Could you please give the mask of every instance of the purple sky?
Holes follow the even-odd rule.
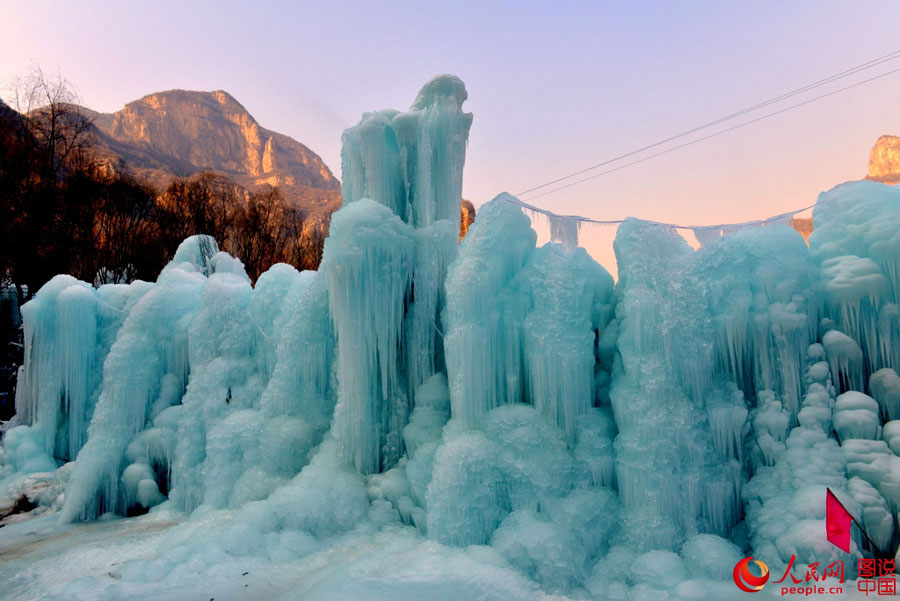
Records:
[[[453,2],[310,3],[294,2],[33,2],[4,0],[0,5],[0,83],[25,73],[32,60],[46,71],[59,71],[77,86],[86,106],[109,112],[149,92],[175,88],[230,91],[265,127],[291,135],[314,149],[339,176],[340,132],[371,108],[407,108],[421,84],[436,73],[451,72],[465,80],[470,98],[465,107],[474,113],[463,192],[478,205],[504,190],[515,193],[777,95],[900,48],[896,33],[900,18],[900,3],[893,1],[649,2],[593,3]],[[818,192],[843,181],[864,176],[870,147],[879,134],[900,132],[900,73],[692,147],[536,200],[535,204],[559,212],[612,220],[628,216],[701,224],[749,220],[812,204]],[[584,230],[585,244],[607,265],[609,233]],[[872,75],[900,66],[900,59],[866,73]]]

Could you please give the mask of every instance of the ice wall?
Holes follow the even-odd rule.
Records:
[[[738,557],[757,555],[779,570],[795,555],[794,573],[804,573],[807,563],[839,557],[824,537],[824,490],[830,487],[864,522],[880,545],[896,545],[900,486],[900,378],[897,374],[900,190],[867,181],[843,185],[820,196],[809,248],[797,233],[781,224],[721,232],[696,251],[666,226],[629,218],[616,234],[619,283],[577,246],[575,220],[556,223],[553,242],[540,247],[518,200],[504,193],[484,205],[461,245],[457,243],[462,169],[471,116],[461,111],[466,89],[456,77],[440,76],[427,83],[408,112],[370,112],[344,134],[344,205],[333,217],[320,271],[299,273],[288,265],[275,265],[252,286],[241,264],[204,235],[186,239],[155,282],[93,288],[66,276],[55,277],[25,306],[26,362],[18,392],[16,426],[6,433],[0,460],[0,490],[31,472],[47,472],[51,491],[65,490],[61,514],[64,521],[92,520],[109,511],[132,516],[161,506],[191,515],[194,525],[226,508],[228,526],[162,550],[147,563],[121,570],[129,578],[161,577],[252,553],[286,563],[314,551],[334,536],[392,531],[430,539],[427,545],[473,546],[484,560],[511,565],[546,590],[614,598],[688,597],[699,589],[688,578],[728,579]],[[872,553],[855,538],[852,558]],[[672,581],[647,580],[662,568]]]
[[[900,358],[900,305],[900,237],[896,225],[900,215],[900,188],[864,181],[845,184],[821,194],[813,215],[816,228],[810,238],[810,252],[821,268],[829,321],[823,325],[823,330],[835,327],[856,342],[863,352],[864,378],[883,367],[897,369]]]
[[[22,310],[25,330],[25,367],[17,385],[16,415],[13,423],[34,426],[41,430],[44,440],[43,447],[47,453],[62,460],[73,460],[86,441],[88,428],[99,393],[103,362],[128,312],[152,285],[139,281],[130,286],[106,285],[96,289],[69,276],[59,275],[48,282]]]
[[[725,537],[740,517],[739,495],[741,480],[740,450],[747,411],[741,393],[716,373],[713,320],[702,267],[697,265],[698,256],[674,230],[630,219],[620,226],[614,245],[619,262],[618,347],[621,360],[614,369],[610,397],[619,434],[615,441],[616,476],[624,513],[625,535],[630,544],[642,550],[680,548],[686,537],[703,531]]]
[[[897,531],[891,507],[896,456],[887,452],[879,430],[892,414],[897,380],[890,366],[893,341],[890,273],[895,229],[882,226],[882,218],[893,220],[900,198],[894,188],[863,182],[843,185],[821,196],[815,210],[816,236],[808,249],[797,233],[778,225],[735,232],[713,240],[695,252],[672,231],[636,220],[621,225],[615,241],[620,275],[618,308],[620,371],[614,371],[611,394],[619,435],[615,441],[617,478],[626,531],[636,534],[633,543],[646,548],[678,548],[679,541],[697,531],[733,536],[746,527],[752,551],[782,568],[794,554],[801,568],[811,561],[840,558],[824,538],[824,492],[829,486],[858,514],[868,513],[881,541],[895,541]],[[862,553],[861,540],[853,553]]]

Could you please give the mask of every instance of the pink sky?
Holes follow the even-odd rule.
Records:
[[[86,106],[109,112],[145,94],[169,88],[230,91],[266,127],[291,135],[314,149],[339,176],[340,133],[369,109],[408,107],[420,85],[436,73],[453,72],[466,82],[470,97],[465,109],[474,112],[463,194],[479,205],[503,190],[515,193],[764,100],[900,48],[896,36],[900,4],[892,1],[685,2],[595,3],[561,2],[549,4],[459,2],[451,4],[401,2],[367,3],[207,2],[129,3],[95,0],[73,3],[39,3],[9,0],[0,4],[0,39],[4,40],[0,83],[24,73],[32,60],[51,72],[57,70],[77,85]],[[613,220],[631,215],[655,220],[705,224],[756,219],[813,203],[819,191],[865,175],[869,149],[880,134],[900,132],[900,78],[898,74],[783,115],[533,201],[553,211]],[[584,230],[583,243],[611,271],[610,231],[591,230]],[[868,74],[900,67],[900,59]]]

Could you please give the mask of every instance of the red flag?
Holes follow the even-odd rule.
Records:
[[[851,526],[853,519],[851,515],[845,508],[831,491],[827,488],[826,501],[826,528],[827,540],[839,548],[848,553],[850,552],[851,532]]]

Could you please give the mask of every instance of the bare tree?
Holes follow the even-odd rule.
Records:
[[[28,74],[13,81],[10,88],[10,99],[14,110],[4,109],[0,140],[0,156],[4,164],[0,171],[0,237],[0,269],[16,286],[20,303],[25,300],[25,289],[29,295],[54,274],[71,270],[72,245],[80,226],[65,211],[67,205],[65,181],[67,174],[86,170],[93,136],[90,118],[82,113],[77,104],[78,98],[73,86],[61,76],[49,77],[37,66],[33,66]]]
[[[245,202],[234,209],[235,217],[227,240],[224,241],[227,250],[242,260],[250,277],[255,280],[263,270],[273,263],[281,246],[282,200],[276,187],[266,190],[253,192]]]
[[[32,65],[27,75],[13,79],[11,90],[13,108],[17,111],[22,134],[30,138],[43,153],[47,177],[58,179],[63,175],[63,170],[68,164],[83,168],[89,156],[87,152],[93,141],[93,118],[86,115],[79,105],[80,99],[73,85],[59,74],[49,77],[38,65]]]

